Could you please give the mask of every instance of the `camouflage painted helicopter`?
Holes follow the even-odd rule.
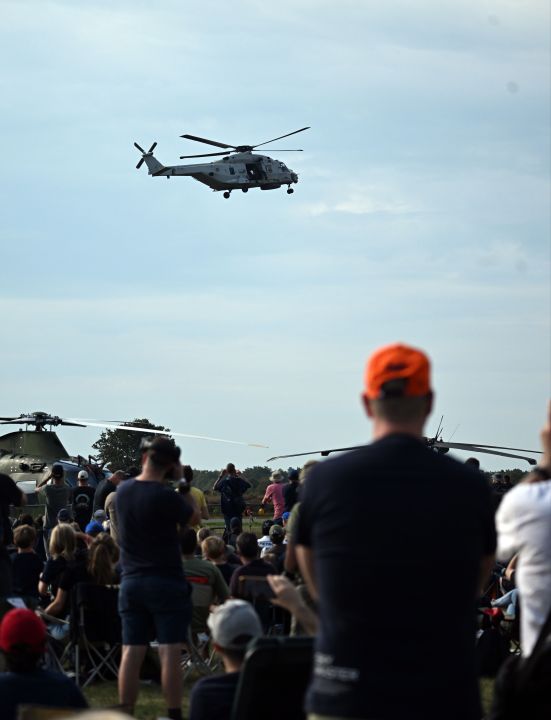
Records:
[[[447,442],[442,440],[443,431],[442,426],[443,417],[442,416],[437,431],[433,437],[424,437],[423,439],[427,446],[437,452],[445,454],[451,449],[466,451],[475,455],[481,453],[526,460],[530,465],[535,465],[537,461],[533,458],[508,452],[503,452],[503,450],[529,453],[534,454],[541,454],[541,451],[513,448],[475,443],[467,443]],[[268,458],[267,462],[283,459],[319,454],[324,457],[336,452],[345,452],[360,449],[364,445],[358,445],[342,448],[335,448],[290,454]]]
[[[189,176],[210,187],[215,191],[224,191],[223,195],[227,200],[233,190],[240,190],[245,193],[251,188],[266,190],[277,189],[287,184],[287,194],[295,192],[290,185],[298,183],[298,175],[279,160],[263,155],[252,153],[256,148],[309,129],[305,127],[282,136],[254,145],[243,145],[235,146],[187,134],[180,137],[225,149],[219,152],[186,156],[180,156],[180,159],[220,156],[226,156],[221,160],[199,164],[165,166],[154,157],[153,152],[157,144],[155,141],[147,152],[135,142],[134,146],[142,153],[142,157],[136,166],[138,170],[145,161],[150,175],[156,177]],[[303,150],[278,150],[275,152],[298,152]]]
[[[138,427],[124,424],[106,423],[77,419],[65,419],[40,411],[20,415],[16,417],[0,417],[0,425],[16,425],[25,427],[0,437],[0,472],[10,475],[28,497],[28,502],[32,505],[35,501],[36,485],[50,476],[53,463],[57,463],[63,465],[65,481],[72,486],[76,485],[78,472],[84,468],[89,474],[89,481],[92,486],[104,477],[110,475],[102,464],[98,464],[94,457],[71,456],[62,443],[53,428],[59,426],[94,427],[142,433],[146,435],[158,434],[183,437],[259,447],[266,446],[249,443],[174,432],[167,432],[144,427]],[[29,425],[35,429],[29,430]]]

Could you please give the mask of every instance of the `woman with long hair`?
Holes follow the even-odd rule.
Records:
[[[99,585],[119,584],[119,574],[116,567],[119,559],[119,550],[117,545],[108,533],[100,533],[94,539],[90,545],[88,551],[88,563],[87,568],[89,577],[91,581]]]

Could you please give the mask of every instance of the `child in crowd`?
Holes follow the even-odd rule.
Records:
[[[43,569],[43,563],[34,550],[36,539],[36,532],[34,528],[29,525],[20,525],[14,529],[14,543],[17,549],[17,554],[12,557],[13,588],[16,595],[34,600],[35,605],[38,601],[38,582]]]

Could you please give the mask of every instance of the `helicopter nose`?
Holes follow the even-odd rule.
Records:
[[[298,176],[295,172],[291,173],[291,177],[293,182],[296,183],[298,182]]]

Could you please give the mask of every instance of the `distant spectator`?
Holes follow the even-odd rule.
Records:
[[[284,477],[281,471],[274,471],[271,475],[271,482],[267,487],[262,500],[261,507],[263,507],[268,503],[273,504],[274,511],[273,514],[273,520],[276,521],[281,522],[281,517],[286,508],[285,507],[284,494],[283,490],[284,486]]]
[[[17,554],[12,557],[13,585],[13,591],[16,595],[29,598],[38,599],[38,582],[43,569],[43,562],[34,551],[34,547],[36,539],[36,530],[32,527],[28,525],[21,525],[14,530],[14,543],[17,549]]]
[[[64,481],[64,470],[61,464],[56,463],[52,467],[51,474],[36,487],[38,491],[40,488],[39,497],[45,505],[45,511],[43,533],[44,543],[47,557],[49,550],[49,543],[51,532],[58,522],[57,515],[61,509],[68,509],[70,502],[70,495],[71,491]]]
[[[115,492],[120,482],[126,478],[126,473],[122,470],[118,470],[108,478],[105,478],[98,483],[94,496],[93,509],[93,513],[100,509],[105,511],[105,502],[108,496],[111,492]]]
[[[288,483],[283,487],[284,503],[284,513],[290,513],[292,509],[298,500],[299,486],[299,471],[295,468],[289,468],[287,478],[288,476]]]
[[[241,598],[248,597],[248,592],[244,587],[241,579],[250,576],[265,576],[269,574],[275,574],[275,567],[259,558],[259,548],[257,538],[253,533],[245,532],[240,534],[237,540],[237,552],[243,565],[235,570],[232,576],[230,584],[230,592],[232,597],[237,598]]]
[[[209,676],[201,679],[194,685],[190,699],[190,711],[189,720],[219,720],[230,717],[241,668],[243,664],[247,645],[254,638],[262,635],[262,628],[259,619],[254,610],[248,603],[240,600],[230,600],[212,612],[208,621],[215,650],[221,656],[226,674]],[[258,717],[263,717],[260,709]]]
[[[209,512],[204,492],[199,488],[192,485],[194,477],[193,470],[190,465],[183,465],[183,478],[190,488],[190,492],[199,511],[201,520],[209,520]],[[196,532],[201,528],[201,523],[199,523],[193,528]]]
[[[278,573],[283,572],[286,547],[284,543],[285,535],[285,531],[282,526],[275,524],[270,528],[269,535],[272,545],[268,550],[260,552],[262,559],[268,553],[276,559],[272,563]]]
[[[204,540],[212,535],[212,530],[211,532],[210,528],[204,527],[205,528],[200,528],[197,532],[197,541],[201,544]]]
[[[540,462],[524,479],[505,495],[496,516],[499,541],[498,555],[506,560],[518,552],[515,577],[520,599],[521,650],[524,657],[530,655],[545,620],[551,608],[551,406],[550,402],[546,424],[541,432],[543,452]]]
[[[77,481],[77,486],[71,490],[71,502],[73,517],[83,532],[87,524],[90,520],[92,515],[95,489],[88,484],[88,471],[82,470],[78,472]]]
[[[231,519],[234,517],[241,518],[246,506],[244,498],[244,493],[251,487],[251,483],[242,475],[241,471],[237,471],[233,463],[228,463],[227,467],[222,470],[213,488],[213,492],[219,492],[221,496],[221,510],[224,517],[226,531],[229,532]]]
[[[228,586],[221,572],[217,566],[207,560],[195,557],[195,552],[197,544],[197,536],[192,527],[183,529],[180,533],[180,544],[182,553],[184,573],[187,580],[191,584],[193,591],[193,602],[192,627],[194,631],[203,632],[206,628],[206,623],[209,612],[209,607],[213,604],[220,604],[229,598]]]
[[[103,524],[93,518],[87,525],[85,529],[85,533],[90,536],[94,538],[101,533],[105,532]]]
[[[31,610],[15,609],[8,612],[2,620],[0,627],[0,648],[7,664],[7,672],[0,673],[0,703],[2,720],[17,720],[19,705],[33,705],[60,708],[86,708],[87,704],[80,690],[71,679],[62,673],[45,670],[39,667],[46,649],[46,628],[41,619]]]
[[[222,538],[215,536],[208,536],[202,543],[202,553],[206,560],[216,565],[218,569],[222,574],[227,585],[229,586],[233,572],[241,565],[237,564],[229,563],[226,554],[226,546]]]
[[[121,581],[117,566],[119,558],[119,550],[117,545],[111,536],[104,532],[98,534],[90,545],[88,552],[88,557],[87,570],[90,581],[98,585],[108,585],[117,584]]]
[[[57,514],[57,522],[58,524],[63,523],[71,523],[73,519],[70,511],[66,508],[61,508]]]
[[[300,501],[295,504],[285,524],[286,532],[286,552],[284,562],[284,566],[285,572],[292,576],[295,574],[298,568],[295,549],[294,534],[295,529],[298,522]],[[311,460],[306,462],[299,472],[299,484],[303,486],[307,478],[319,461],[315,460]]]
[[[13,534],[9,515],[10,505],[22,506],[26,504],[26,498],[25,496],[10,476],[0,473],[0,597],[9,595],[12,589],[12,569],[7,547],[12,544],[13,538]]]
[[[60,618],[64,618],[68,615],[70,608],[70,595],[73,588],[78,582],[83,582],[87,580],[87,575],[85,561],[85,556],[77,554],[77,539],[75,531],[68,523],[57,524],[52,533],[50,547],[50,552],[53,560],[64,560],[64,563],[58,562],[59,571],[51,582],[53,599],[44,610],[50,615]],[[47,581],[49,570],[49,563],[46,563],[39,585],[39,589]]]
[[[242,517],[232,517],[230,521],[230,525],[229,532],[225,531],[225,539],[226,543],[234,548],[236,547],[237,538],[240,533],[243,532],[242,521]]]
[[[21,525],[27,525],[35,528],[35,523],[34,519],[32,515],[28,513],[21,513],[15,521],[12,526],[13,530]]]
[[[270,530],[273,524],[273,520],[264,520],[261,527],[262,529],[262,535],[258,541],[258,545],[261,554],[270,551],[273,543],[270,534]]]

